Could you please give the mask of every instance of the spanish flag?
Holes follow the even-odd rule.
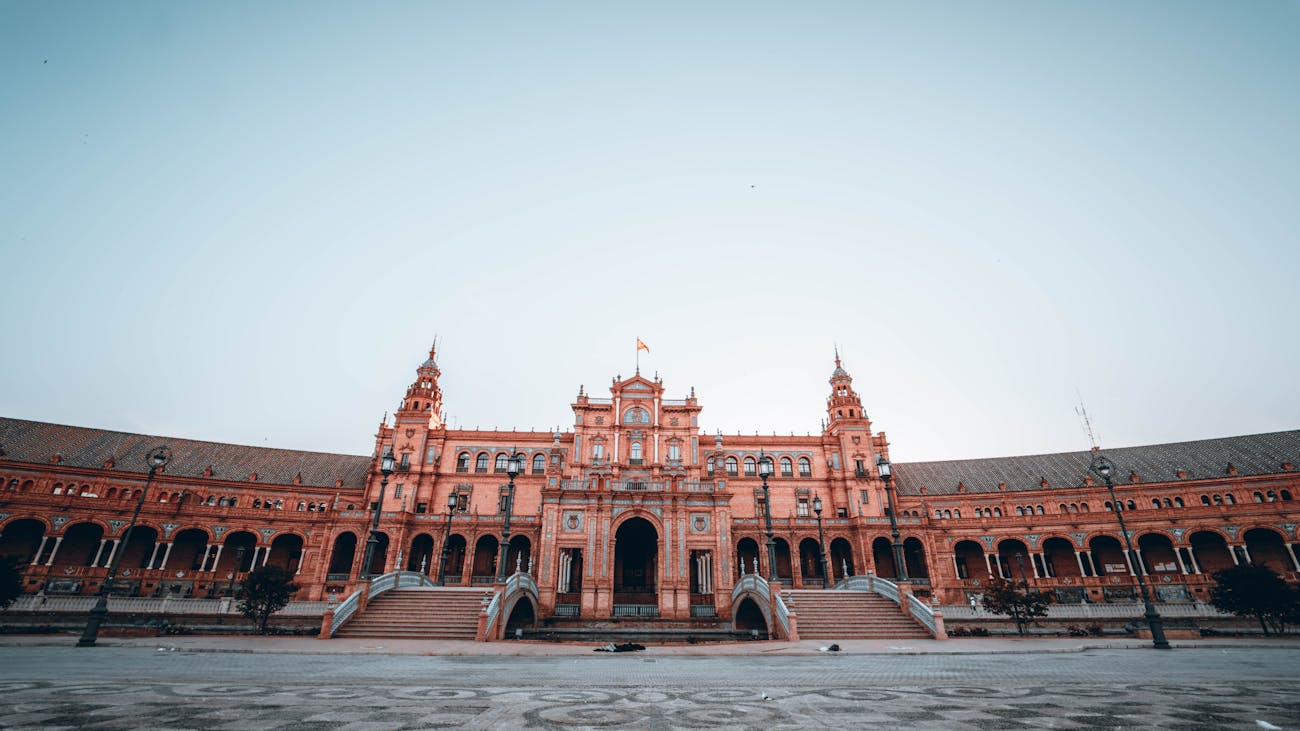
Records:
[[[636,341],[637,345],[637,350],[638,352],[642,350],[646,351],[647,353],[651,351],[648,346],[638,337]]]

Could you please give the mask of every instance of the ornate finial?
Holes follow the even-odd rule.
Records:
[[[581,397],[585,395],[584,389],[584,385],[580,384],[579,393],[579,397]]]
[[[834,344],[835,359],[835,363],[837,368],[841,367],[841,360],[840,355],[838,351],[838,345]]]
[[[385,411],[381,420],[381,425],[387,426],[388,413],[389,412]]]
[[[692,386],[690,392],[690,398],[694,398],[696,397],[695,388],[696,387]]]

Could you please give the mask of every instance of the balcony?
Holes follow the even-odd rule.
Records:
[[[629,466],[644,466],[645,462],[644,458],[631,458],[627,461]]]

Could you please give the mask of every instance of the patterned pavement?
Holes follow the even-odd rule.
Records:
[[[892,728],[905,729],[1260,729],[1257,719],[1287,729],[1300,729],[1300,689],[1293,679],[1300,653],[1279,650],[1259,652],[1200,651],[1101,653],[1095,656],[1027,655],[976,658],[692,658],[523,658],[481,663],[474,658],[411,658],[396,664],[377,658],[168,653],[33,648],[22,651],[50,655],[44,668],[3,663],[0,678],[0,728],[79,729],[192,729],[242,731],[265,729],[336,729],[352,731],[441,728],[686,729]],[[959,675],[925,683],[897,683],[898,678]],[[1159,674],[1162,682],[1136,682],[1135,677]],[[1096,682],[1107,672],[1126,682]],[[1203,679],[1185,683],[1180,676]]]

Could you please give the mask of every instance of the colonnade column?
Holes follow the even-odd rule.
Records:
[[[165,569],[171,552],[175,542],[168,542],[166,546],[163,556],[159,564],[158,569],[161,570]]]
[[[1083,552],[1075,551],[1076,562],[1078,565],[1080,572],[1080,577],[1087,577],[1090,573],[1084,568],[1083,557]]]
[[[1041,554],[1037,554],[1030,552],[1030,562],[1033,569],[1033,577],[1036,579],[1045,578],[1045,566],[1042,567],[1043,571],[1040,571],[1040,564],[1043,560]]]
[[[1184,563],[1183,558],[1179,549],[1175,547],[1174,552],[1175,559],[1182,575],[1187,575],[1190,573]]]
[[[45,564],[47,567],[52,565],[63,540],[64,536],[61,535],[56,537],[55,543]]]
[[[224,544],[217,544],[216,550],[211,567],[207,570],[215,572],[219,563],[224,546]]]
[[[91,566],[96,567],[100,567],[100,561],[107,539],[101,539],[100,543],[94,556],[91,563]]]
[[[30,564],[34,566],[40,562],[43,553],[50,537],[51,536],[43,535],[37,551],[36,551]]]

